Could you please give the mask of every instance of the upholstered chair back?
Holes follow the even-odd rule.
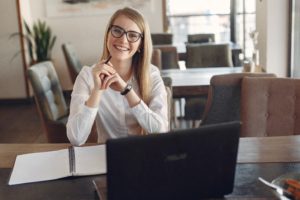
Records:
[[[178,64],[179,59],[177,49],[175,46],[171,45],[154,45],[153,47],[155,51],[155,49],[159,49],[161,52],[161,68],[164,69],[179,69],[179,62]]]
[[[275,77],[275,74],[265,73],[231,73],[233,74],[216,75],[211,78],[210,83],[207,101],[201,123],[201,126],[232,121],[241,121],[240,115],[241,105],[241,91],[242,81],[244,77]]]
[[[215,42],[215,34],[211,33],[200,33],[202,34],[198,33],[200,34],[189,34],[188,37],[188,41],[186,42],[191,43],[202,43]]]
[[[159,49],[153,49],[151,61],[152,64],[156,66],[161,70],[162,68],[162,59],[161,50]]]
[[[173,42],[173,34],[169,33],[152,33],[151,36],[152,41],[153,45],[162,45],[167,44],[171,45]]]
[[[74,46],[70,43],[64,43],[63,45],[62,43],[62,48],[63,52],[67,65],[70,76],[73,83],[74,85],[77,76],[82,68],[82,65],[75,51],[75,50]]]
[[[229,44],[211,44],[207,43],[201,44],[197,43],[199,44],[187,44],[186,47],[186,67],[189,68],[210,67],[228,67],[233,66],[232,60],[232,56]]]
[[[300,135],[300,79],[284,78],[264,78],[244,77],[242,85],[242,110],[241,114],[242,120],[242,125],[241,136],[255,136],[253,137],[262,136],[272,136],[295,135]]]
[[[47,134],[48,142],[68,142],[66,135],[66,130],[65,126],[68,118],[69,110],[66,104],[58,77],[52,62],[48,61],[36,64],[32,66],[28,70],[28,76],[34,92],[34,95],[38,110],[43,123],[43,126]]]

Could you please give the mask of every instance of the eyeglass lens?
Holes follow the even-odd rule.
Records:
[[[128,41],[132,43],[137,41],[143,36],[139,33],[134,31],[127,31],[127,32],[122,28],[118,26],[112,25],[111,28],[111,33],[114,37],[119,38],[123,36],[125,33],[126,35],[126,37]]]

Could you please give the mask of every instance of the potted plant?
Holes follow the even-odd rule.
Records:
[[[33,64],[39,62],[45,61],[51,59],[51,52],[56,40],[56,36],[52,34],[51,27],[47,26],[45,22],[38,20],[37,22],[33,24],[32,28],[31,29],[25,21],[24,20],[25,30],[26,28],[26,33],[24,37],[27,43],[30,59],[30,63]]]

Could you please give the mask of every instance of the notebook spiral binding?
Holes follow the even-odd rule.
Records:
[[[68,148],[69,152],[69,160],[70,172],[73,176],[75,172],[76,172],[75,159],[75,154],[73,146],[72,146]]]

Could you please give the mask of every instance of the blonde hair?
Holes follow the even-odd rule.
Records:
[[[152,44],[149,25],[141,13],[132,8],[126,7],[116,11],[112,16],[106,28],[103,46],[103,51],[101,59],[106,59],[109,55],[107,44],[108,35],[110,30],[111,26],[118,17],[122,15],[127,17],[134,22],[135,22],[141,31],[143,36],[140,40],[141,40],[140,50],[135,53],[133,57],[132,64],[134,68],[134,74],[137,79],[138,85],[139,85],[140,97],[147,105],[150,100],[150,74],[149,67],[151,62],[152,50]]]

